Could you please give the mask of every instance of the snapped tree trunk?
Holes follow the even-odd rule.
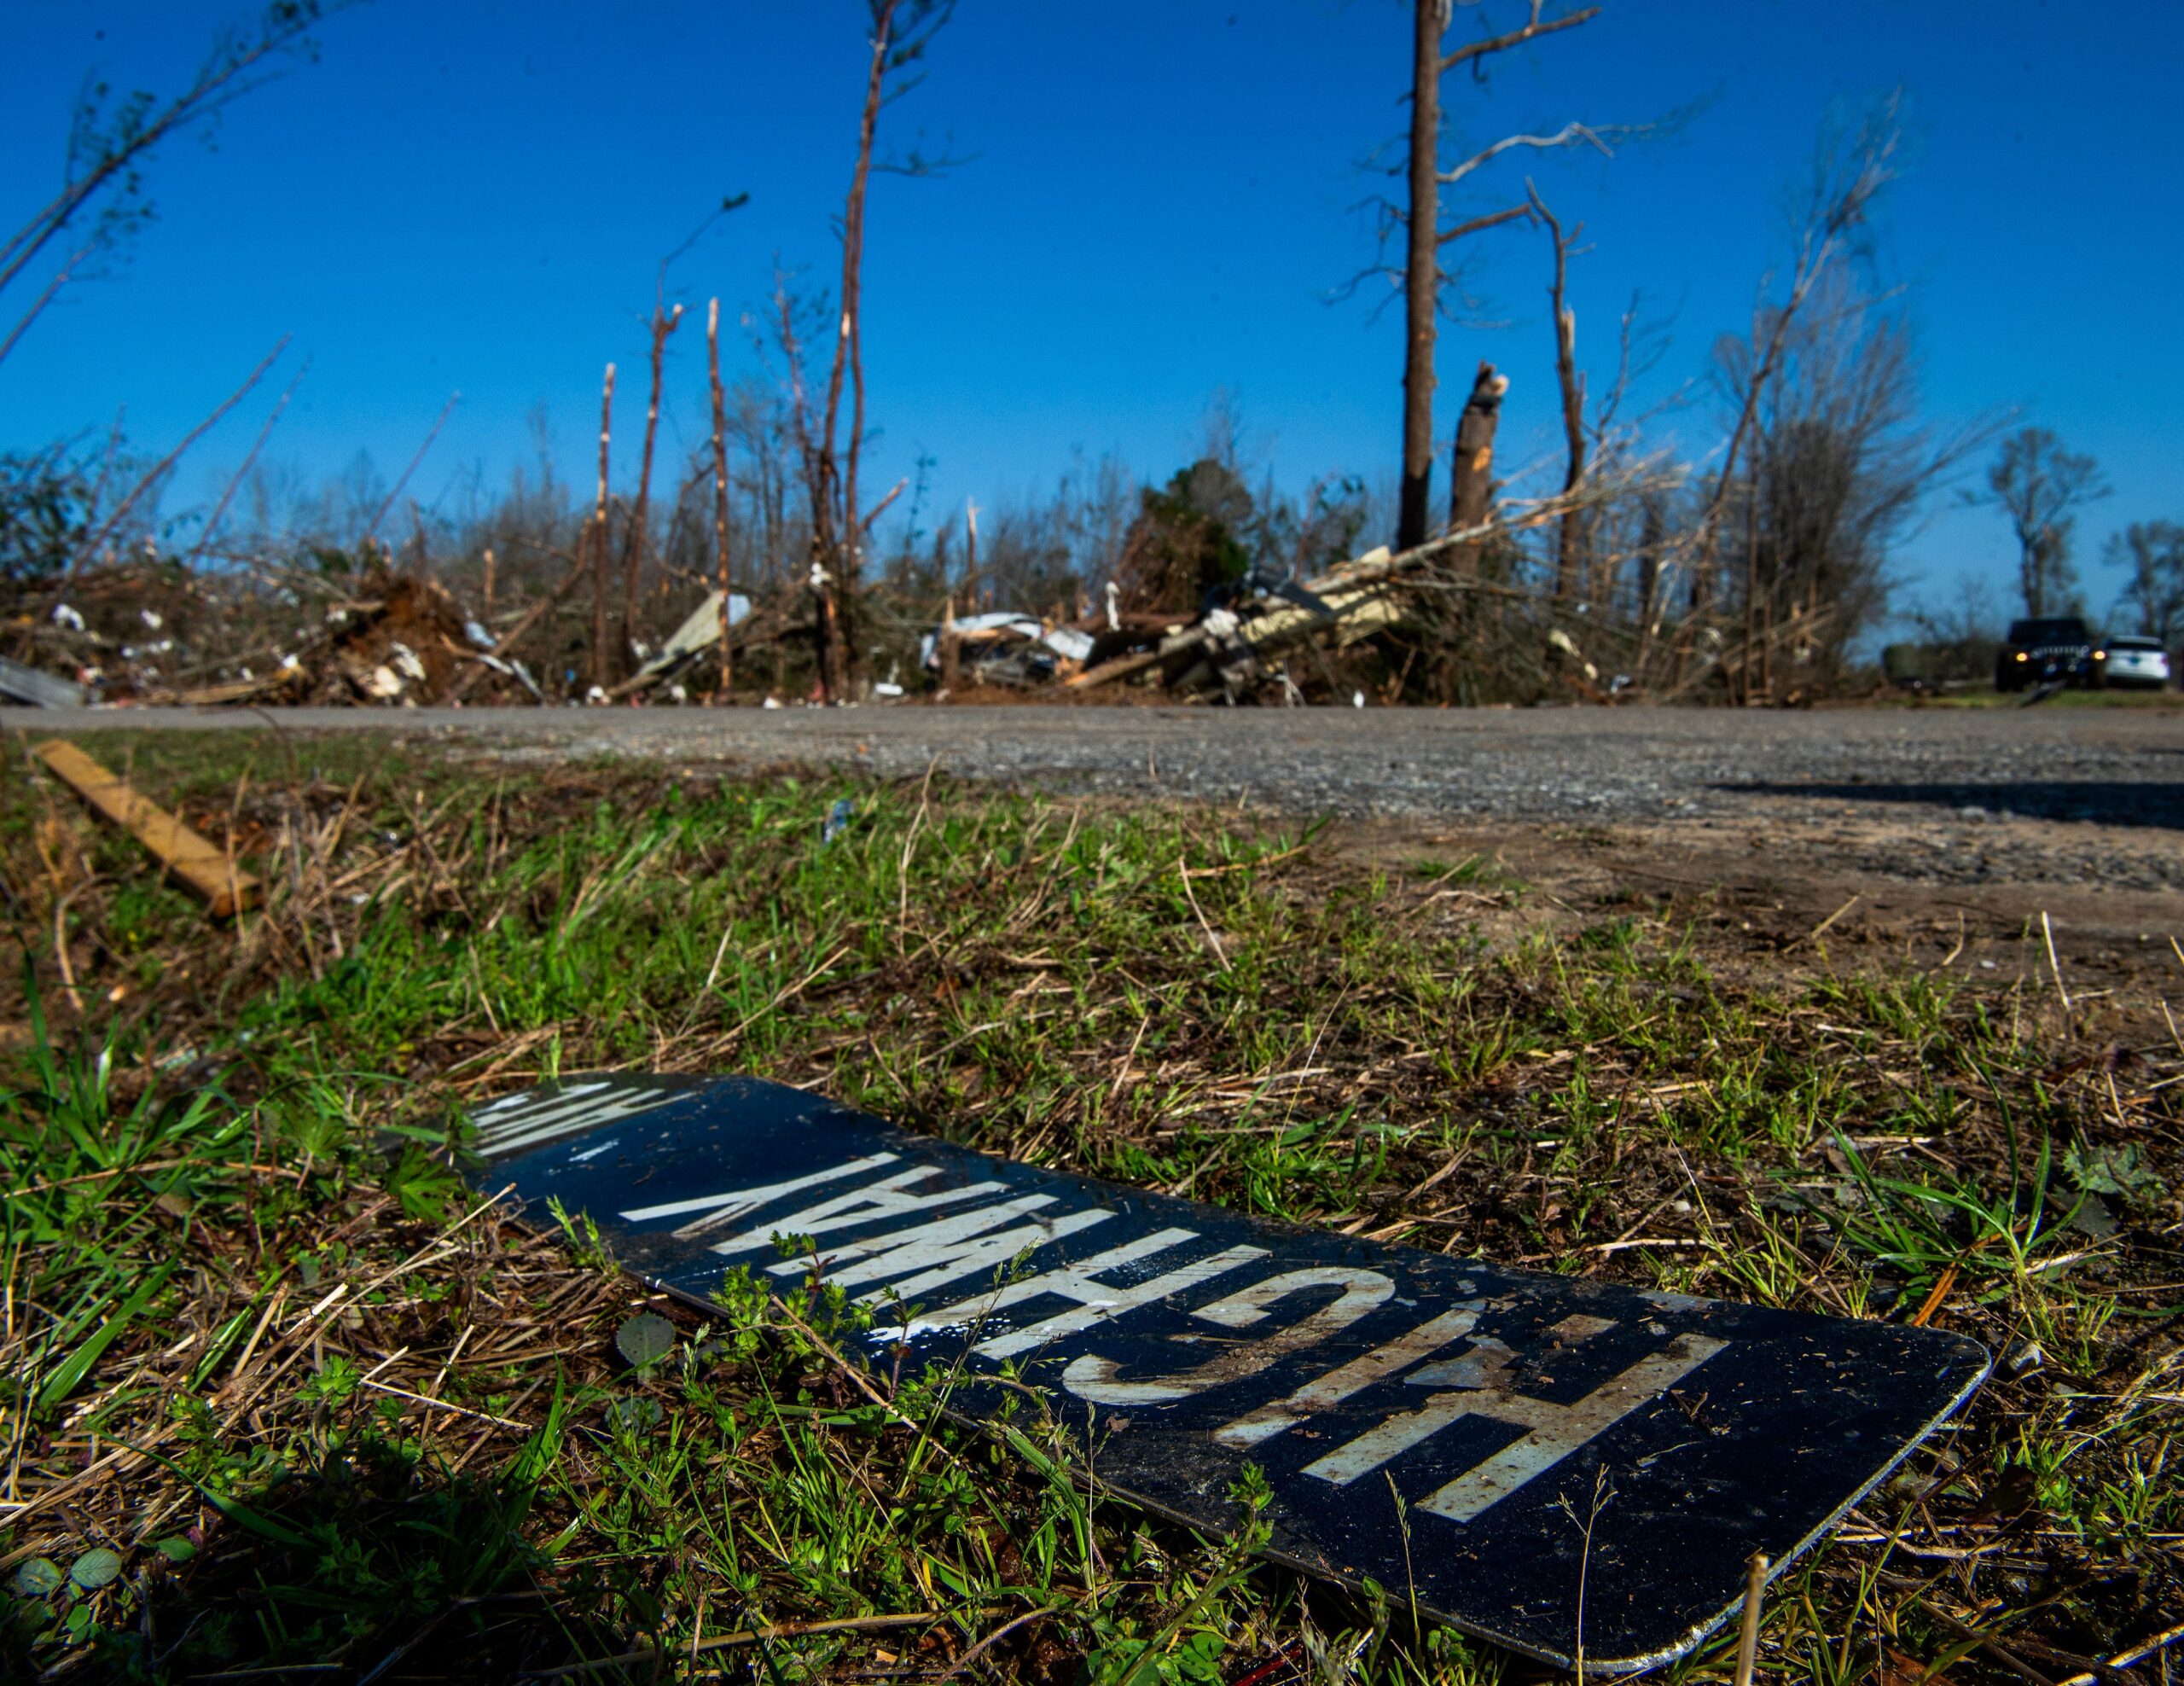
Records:
[[[651,323],[650,385],[637,496],[625,538],[624,558],[624,589],[619,623],[619,649],[613,666],[634,671],[636,610],[644,549],[648,538],[649,490],[659,414],[665,340],[679,324],[683,308],[678,303],[671,313],[663,313],[656,305]]]
[[[607,548],[607,507],[612,403],[615,380],[615,364],[607,364],[603,385],[596,502],[590,534],[594,583],[594,607],[591,666],[592,683],[602,690],[609,684],[608,617],[609,567]]]
[[[1490,363],[1481,360],[1457,430],[1452,468],[1450,524],[1460,531],[1484,524],[1492,502],[1494,449],[1501,403],[1509,387],[1507,377],[1499,375]]]
[[[729,503],[725,400],[720,370],[718,334],[719,304],[717,297],[710,301],[707,331],[710,392],[712,408],[714,495],[714,538],[722,603],[718,653],[719,671],[717,699],[724,703],[728,699],[731,678],[729,542]]]

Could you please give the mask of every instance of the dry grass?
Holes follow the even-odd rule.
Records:
[[[910,782],[696,776],[636,766],[519,776],[307,741],[268,752],[166,738],[134,748],[135,775],[270,879],[269,907],[221,931],[15,761],[0,816],[0,882],[53,1034],[41,1044],[19,988],[7,1155],[6,1573],[42,1561],[75,1583],[17,1593],[9,1656],[26,1671],[169,1679],[274,1666],[332,1680],[500,1677],[606,1658],[590,1677],[1221,1678],[1287,1651],[1305,1678],[1474,1679],[1521,1666],[1087,1497],[1061,1469],[940,1425],[918,1389],[880,1404],[799,1328],[828,1306],[740,1305],[636,1372],[613,1350],[636,1293],[575,1243],[523,1234],[468,1198],[444,1164],[466,1099],[586,1067],[747,1071],[807,1085],[981,1148],[1380,1239],[1833,1314],[1942,1322],[2013,1356],[1963,1421],[1777,1590],[1761,1644],[1763,1677],[2061,1680],[2165,1627],[2183,1602],[2184,1488],[2167,1468],[2179,1419],[2183,1053],[2155,992],[2064,1005],[2043,978],[1978,989],[1898,962],[1854,968],[1805,943],[1757,967],[1675,901],[1554,910],[1477,859],[1368,872],[1314,842],[1182,809],[1128,811]],[[1718,1647],[1679,1672],[1725,1678]]]

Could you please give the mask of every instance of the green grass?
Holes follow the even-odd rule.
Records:
[[[2013,1680],[1993,1645],[2053,1679],[2126,1646],[2178,1603],[2178,1172],[2180,1049],[2150,1000],[2100,999],[2065,1020],[2046,999],[1807,957],[1756,968],[1684,909],[1559,908],[1473,859],[1356,869],[1304,828],[907,782],[719,776],[635,765],[528,774],[345,742],[159,737],[88,745],[245,855],[269,883],[268,905],[223,929],[15,761],[0,809],[0,857],[20,971],[0,1012],[21,1029],[0,1122],[6,1279],[0,1576],[14,1577],[3,1658],[22,1672],[152,1679],[312,1664],[323,1679],[497,1678],[589,1660],[593,1678],[830,1679],[967,1666],[969,1677],[1211,1682],[1293,1645],[1315,1679],[1486,1681],[1504,1660],[1447,1632],[1414,1632],[1399,1599],[1350,1598],[1139,1514],[1087,1489],[1030,1407],[996,1439],[945,1421],[946,1378],[863,1379],[830,1357],[838,1299],[741,1295],[636,1368],[614,1344],[642,1296],[578,1233],[532,1235],[467,1199],[446,1164],[468,1101],[580,1068],[742,1071],[798,1083],[981,1148],[1380,1239],[1838,1315],[1931,1318],[2046,1361],[1997,1383],[1771,1602],[1762,1671],[1836,1682],[1924,1665]],[[1723,1678],[1718,1644],[1676,1673]]]

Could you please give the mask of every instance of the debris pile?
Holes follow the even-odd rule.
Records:
[[[367,598],[334,606],[327,612],[328,632],[322,642],[305,651],[292,666],[299,701],[427,704],[447,700],[468,666],[482,665],[494,642],[484,628],[465,615],[448,590],[427,579],[381,575],[369,584],[376,588]],[[496,659],[497,677],[516,680],[520,671]]]
[[[439,583],[375,562],[344,592],[247,584],[160,562],[84,571],[45,602],[26,603],[10,619],[12,654],[0,658],[0,699],[19,705],[62,708],[92,702],[208,706],[265,703],[403,706],[447,702],[468,695],[478,701],[537,701],[542,694],[522,662],[495,654],[495,637]]]
[[[946,690],[972,684],[1029,689],[1078,674],[1095,648],[1095,637],[1088,631],[1010,611],[989,612],[957,619],[950,603],[939,625],[921,637],[919,653],[921,665]]]

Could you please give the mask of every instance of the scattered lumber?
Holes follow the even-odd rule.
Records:
[[[1071,689],[1089,689],[1124,679],[1159,665],[1177,676],[1176,689],[1211,682],[1217,675],[1216,661],[1185,660],[1193,651],[1210,655],[1222,639],[1235,640],[1253,654],[1296,642],[1333,627],[1339,644],[1350,642],[1399,619],[1402,609],[1392,594],[1397,582],[1453,551],[1475,545],[1500,531],[1516,531],[1544,519],[1537,511],[1515,521],[1487,520],[1453,531],[1409,550],[1391,555],[1385,546],[1304,583],[1304,590],[1324,601],[1333,619],[1287,602],[1248,620],[1207,616],[1147,648],[1117,655],[1063,682]]]
[[[81,707],[85,701],[84,688],[71,681],[31,668],[0,656],[0,700],[45,708]]]
[[[256,898],[261,887],[254,877],[238,869],[229,854],[142,795],[72,743],[57,738],[38,744],[32,753],[102,815],[131,833],[168,870],[207,902],[210,913],[216,917],[230,917]]]

